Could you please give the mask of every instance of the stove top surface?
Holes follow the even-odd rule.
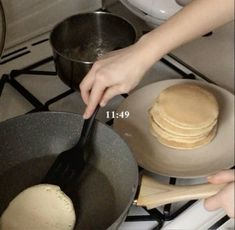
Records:
[[[29,49],[29,53],[25,54],[20,58],[13,58],[11,61],[11,55],[5,57],[0,64],[1,68],[0,101],[0,122],[27,113],[42,111],[63,111],[83,114],[85,106],[80,96],[80,93],[75,91],[67,86],[60,80],[56,74],[52,57],[47,38],[43,37],[36,46],[34,41],[26,46],[26,50]],[[207,212],[203,207],[203,201],[188,201],[190,202],[179,203],[166,205],[157,209],[147,210],[145,208],[132,206],[126,220],[119,228],[123,230],[131,230],[138,229],[142,230],[153,229],[208,229],[203,227],[209,227],[220,221],[220,228],[226,224],[234,225],[229,219],[222,210],[215,212]],[[178,63],[170,57],[166,56],[152,67],[146,74],[144,79],[135,90],[146,85],[160,80],[186,78],[203,80],[188,69]],[[112,99],[108,105],[100,110],[96,118],[103,122],[112,125],[112,120],[108,119],[105,111],[115,111],[119,105],[125,98],[121,95]],[[157,178],[163,182],[169,183],[185,184],[184,179],[167,178],[156,175]],[[187,183],[200,183],[206,181],[202,177],[199,181],[187,180]]]

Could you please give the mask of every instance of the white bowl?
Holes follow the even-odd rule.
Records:
[[[155,27],[163,23],[180,10],[182,9],[182,6],[174,0],[120,0],[124,6],[126,6],[129,10],[142,19],[148,24],[153,27]],[[189,1],[191,0],[186,0]]]

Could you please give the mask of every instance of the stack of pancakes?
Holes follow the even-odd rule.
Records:
[[[202,146],[212,141],[216,134],[219,111],[218,104],[214,95],[205,88],[196,84],[190,83],[184,83],[171,86],[161,92],[150,109],[149,109],[151,133],[157,138],[159,142],[169,147],[180,149],[190,149]]]

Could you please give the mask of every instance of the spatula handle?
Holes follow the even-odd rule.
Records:
[[[168,185],[158,182],[153,178],[147,175],[143,175],[142,177],[140,190],[138,199],[135,203],[139,206],[144,206],[150,209],[163,205],[176,202],[190,200],[206,198],[214,195],[223,188],[225,184],[216,185],[212,184],[190,185],[185,186],[175,185]]]
[[[86,143],[88,139],[94,123],[95,122],[95,118],[97,114],[100,107],[99,105],[98,105],[95,110],[91,117],[89,119],[85,119],[83,125],[79,141],[78,145],[80,146],[82,145],[83,147]]]

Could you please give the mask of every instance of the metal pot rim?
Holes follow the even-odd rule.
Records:
[[[113,16],[118,18],[124,21],[131,26],[129,27],[132,28],[135,35],[134,42],[136,42],[137,36],[137,32],[134,26],[129,21],[124,18],[112,13],[103,11],[93,11],[95,12],[91,12],[85,13],[75,14],[64,19],[64,20],[57,23],[52,30],[49,37],[49,40],[54,52],[64,58],[64,59],[78,63],[90,65],[91,65],[96,61],[88,61],[76,59],[70,58],[65,55],[57,50],[53,44],[52,40],[52,36],[54,32],[60,25],[66,21],[79,16],[84,15],[96,15],[101,14]]]

